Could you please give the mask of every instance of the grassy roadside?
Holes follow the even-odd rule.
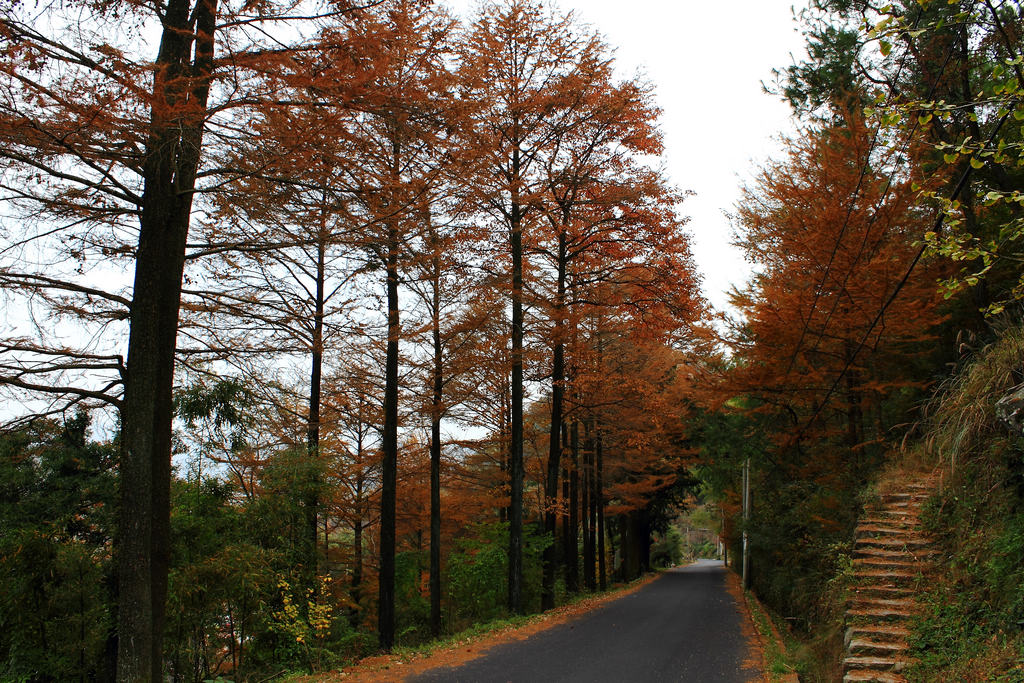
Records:
[[[796,665],[785,640],[767,608],[748,590],[743,593],[750,616],[758,635],[764,658],[765,680],[771,683],[795,683],[798,679]]]

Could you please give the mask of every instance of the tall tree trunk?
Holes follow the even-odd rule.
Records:
[[[551,414],[549,436],[549,453],[546,471],[545,492],[545,532],[551,541],[544,552],[542,587],[542,610],[554,608],[554,587],[557,568],[557,546],[555,541],[558,507],[558,477],[562,456],[561,440],[565,369],[564,346],[566,277],[566,261],[567,257],[566,234],[564,229],[558,233],[557,288],[554,311]]]
[[[649,531],[646,524],[645,510],[631,510],[623,517],[624,527],[624,537],[622,550],[625,569],[625,580],[631,580],[640,576],[649,568]]]
[[[567,446],[571,453],[571,464],[569,476],[569,497],[568,536],[566,543],[567,551],[564,558],[566,577],[566,585],[567,591],[574,594],[579,592],[579,567],[578,544],[579,512],[579,474],[578,439],[569,444],[569,430],[563,422],[563,446]]]
[[[506,522],[512,519],[512,509],[510,505],[513,497],[509,494],[510,479],[509,458],[512,452],[512,447],[510,438],[511,428],[509,422],[512,411],[511,385],[508,375],[504,375],[502,379],[501,394],[499,403],[498,428],[498,466],[501,471],[502,500],[504,504],[498,511],[498,521]]]
[[[428,213],[427,217],[433,249],[432,266],[432,320],[433,354],[430,458],[430,628],[433,638],[441,634],[441,502],[440,493],[441,431],[443,388],[443,351],[440,328],[440,281],[441,273],[440,250],[435,229]]]
[[[398,386],[399,340],[400,335],[398,282],[399,234],[398,216],[394,215],[399,203],[393,198],[388,207],[392,213],[387,219],[386,258],[386,298],[388,310],[387,344],[386,349],[384,411],[382,443],[382,457],[379,593],[378,616],[379,645],[385,651],[390,651],[394,644],[395,630],[396,512],[397,478]],[[400,147],[397,134],[392,146],[395,160],[392,180],[396,188],[399,181],[398,162]]]
[[[512,356],[511,408],[511,425],[509,463],[510,475],[510,520],[508,566],[508,592],[509,610],[515,614],[523,614],[522,585],[523,482],[524,475],[523,460],[523,270],[522,221],[519,193],[520,153],[518,146],[513,149],[512,169],[513,177],[511,210],[512,306],[511,350]]]
[[[569,575],[570,563],[570,556],[574,553],[571,547],[570,516],[563,513],[561,517],[561,563],[564,573],[565,584],[567,592],[571,592]],[[570,498],[570,473],[567,466],[563,465],[561,475],[561,498],[564,506]],[[563,458],[568,449],[563,438]],[[563,435],[565,430],[563,420]]]
[[[594,494],[597,511],[597,551],[599,570],[599,587],[601,591],[607,590],[607,576],[605,540],[606,536],[605,525],[605,505],[603,489],[603,443],[600,422],[596,422],[595,427],[595,490]]]
[[[586,475],[587,479],[588,497],[588,508],[586,514],[589,520],[588,543],[591,553],[587,576],[588,590],[596,590],[598,585],[596,573],[597,569],[595,560],[598,549],[597,538],[597,531],[598,499],[596,493],[596,469],[595,464],[596,456],[595,452],[596,448],[594,437],[592,434],[591,439],[592,448],[590,452],[589,465]]]
[[[549,437],[549,450],[544,491],[545,505],[544,515],[545,533],[550,541],[544,552],[542,586],[542,610],[554,608],[554,588],[557,560],[557,549],[555,538],[558,508],[558,475],[562,459],[561,436],[565,364],[564,359],[563,324],[563,312],[565,289],[565,269],[564,265],[565,235],[564,230],[559,237],[558,288],[555,305],[555,318],[553,348],[551,413]]]
[[[623,513],[618,515],[616,520],[619,533],[619,556],[618,575],[621,580],[627,581],[633,578],[630,565],[632,554],[630,550],[628,513]]]
[[[585,424],[584,457],[584,489],[586,493],[583,513],[584,517],[584,537],[583,541],[584,555],[584,583],[586,590],[593,592],[596,588],[595,565],[595,551],[594,534],[596,525],[592,514],[594,506],[593,502],[594,494],[592,484],[592,475],[594,463],[594,441],[592,425],[592,418],[588,418]]]
[[[353,526],[353,560],[350,595],[353,606],[349,614],[349,621],[354,628],[358,627],[360,619],[360,604],[362,594],[363,545],[362,541],[363,527],[363,492],[364,484],[363,461],[363,441],[361,431],[356,441],[356,464],[357,468],[354,506],[355,518]]]
[[[173,371],[185,249],[201,147],[213,57],[217,0],[201,0],[195,10],[195,34],[191,26],[188,0],[168,0],[162,13],[163,32],[154,72],[150,127],[143,167],[144,185],[136,259],[123,406],[120,473],[121,507],[116,549],[118,580],[118,647],[117,678],[121,681],[160,681],[162,674],[162,644],[169,563],[170,475]],[[193,41],[196,56],[190,65]]]
[[[650,511],[646,508],[642,508],[637,515],[638,524],[637,529],[637,535],[640,553],[640,564],[641,572],[649,572],[651,569],[650,554],[652,542],[652,533],[650,517]]]
[[[315,288],[314,314],[311,349],[310,391],[308,405],[307,438],[307,454],[310,460],[308,488],[304,493],[304,501],[308,536],[305,554],[307,588],[315,588],[315,578],[318,562],[318,515],[320,482],[319,469],[319,455],[323,345],[324,310],[325,306],[325,266],[326,256],[325,229],[322,224],[317,246],[317,264]]]

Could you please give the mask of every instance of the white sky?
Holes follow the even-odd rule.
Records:
[[[801,35],[793,16],[794,0],[741,0],[728,3],[688,0],[556,0],[563,11],[572,10],[579,21],[597,29],[616,50],[621,73],[630,76],[638,69],[655,85],[666,143],[665,166],[675,185],[697,193],[682,206],[682,213],[691,217],[689,227],[694,237],[693,252],[704,280],[704,294],[720,310],[726,306],[725,292],[734,284],[743,284],[750,271],[739,252],[730,246],[730,225],[723,212],[731,211],[743,182],[752,177],[758,165],[779,151],[778,135],[792,131],[789,106],[762,91],[761,82],[772,83],[771,69],[784,67],[805,54]],[[448,6],[465,17],[476,4],[475,0],[444,0]],[[806,0],[795,0],[797,10],[806,6]]]

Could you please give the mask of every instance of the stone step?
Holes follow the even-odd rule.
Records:
[[[882,642],[868,639],[854,639],[847,645],[847,650],[850,655],[857,656],[867,656],[898,657],[906,653],[909,649],[909,645],[904,641],[886,641]]]
[[[888,570],[899,572],[916,573],[920,570],[919,564],[913,561],[903,561],[889,558],[871,557],[854,557],[853,562],[854,570],[861,569]]]
[[[921,515],[919,510],[911,508],[887,508],[873,511],[871,513],[884,517],[888,517],[892,523],[898,523],[910,526],[915,529],[920,529],[922,525],[921,522]]]
[[[860,623],[873,622],[905,622],[913,617],[914,613],[899,609],[873,608],[849,608],[846,613],[848,617],[856,618]]]
[[[862,523],[855,528],[855,538],[897,539],[906,538],[928,540],[921,530],[915,529],[902,528],[896,525],[882,523],[870,524],[864,524]]]
[[[868,516],[861,519],[859,523],[866,524],[881,524],[897,531],[915,531],[921,529],[921,524],[917,518],[911,518],[904,512],[888,514],[878,510],[870,512]]]
[[[881,598],[897,598],[914,595],[917,592],[912,588],[906,586],[861,584],[856,586],[852,589],[855,595],[860,596],[867,596]]]
[[[887,512],[900,512],[907,510],[919,511],[924,507],[925,503],[924,499],[916,499],[909,498],[901,500],[897,499],[883,502],[879,508]]]
[[[875,505],[867,507],[864,511],[864,517],[869,519],[878,517],[891,519],[895,517],[911,515],[918,518],[918,511],[909,509],[905,507],[896,507]]]
[[[910,561],[937,554],[937,551],[930,548],[926,548],[918,547],[913,549],[909,549],[905,547],[897,546],[893,547],[887,546],[882,547],[869,545],[856,546],[854,550],[854,555],[860,557],[871,557],[892,559]]]
[[[844,671],[857,670],[891,671],[899,673],[908,667],[911,661],[905,658],[891,657],[850,656],[845,658],[843,663],[844,667]]]
[[[880,569],[876,567],[867,566],[854,571],[854,579],[860,582],[865,582],[871,585],[881,585],[902,586],[916,582],[921,576],[918,571],[892,570]]]
[[[915,502],[922,503],[930,497],[931,493],[923,490],[916,490],[912,491],[906,490],[901,490],[882,494],[881,493],[880,498],[883,504],[898,502]]]
[[[928,475],[922,477],[919,479],[901,484],[901,488],[905,490],[909,489],[914,490],[922,490],[930,492],[934,490],[937,486],[940,478],[938,475]]]
[[[843,683],[906,683],[907,679],[900,674],[888,671],[879,671],[863,669],[854,669],[847,672],[844,676]]]
[[[905,626],[894,624],[880,624],[869,624],[852,626],[847,630],[846,637],[846,642],[851,642],[858,639],[865,640],[871,640],[877,642],[897,642],[904,643],[910,634],[910,630]]]
[[[920,548],[913,550],[893,550],[869,547],[861,547],[854,550],[853,554],[855,559],[871,559],[892,561],[915,564],[922,564],[931,562],[940,553],[936,550]]]
[[[856,596],[849,601],[852,607],[859,609],[888,609],[905,611],[909,613],[915,612],[916,604],[914,600],[910,598],[884,598],[865,596]]]
[[[855,547],[871,547],[883,549],[908,549],[931,548],[931,542],[920,534],[912,534],[890,535],[880,537],[862,536],[859,533],[855,542]]]
[[[918,515],[911,515],[904,511],[899,512],[875,510],[870,512],[867,516],[861,519],[861,523],[868,524],[884,524],[896,529],[920,528],[919,519]]]

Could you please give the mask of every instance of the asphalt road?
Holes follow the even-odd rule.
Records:
[[[707,560],[668,572],[641,589],[578,618],[536,634],[524,640],[495,646],[486,655],[457,668],[436,668],[410,680],[420,683],[458,682],[463,683],[490,682],[542,683],[553,682],[630,682],[691,681],[697,683],[745,683],[759,679],[759,668],[744,668],[745,661],[756,662],[741,631],[742,616],[732,596],[725,590],[725,570],[721,562]]]

